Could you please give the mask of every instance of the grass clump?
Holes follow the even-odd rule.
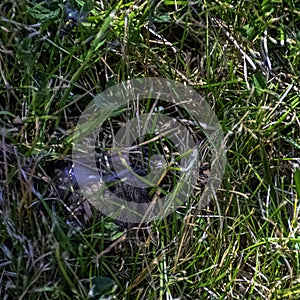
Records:
[[[0,299],[228,299],[298,299],[300,294],[299,277],[299,253],[300,241],[299,212],[300,102],[299,98],[300,8],[298,1],[154,1],[150,2],[138,1],[3,1],[0,5],[0,112],[1,116],[0,165],[0,277]],[[197,90],[215,111],[224,132],[227,151],[227,163],[222,185],[209,205],[198,211],[197,198],[179,209],[167,219],[146,224],[144,229],[132,228],[126,231],[107,217],[101,216],[63,182],[62,186],[53,180],[55,173],[52,167],[68,160],[72,147],[71,135],[80,114],[96,94],[117,83],[138,77],[162,77],[179,81]]]

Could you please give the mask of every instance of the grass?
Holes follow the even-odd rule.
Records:
[[[65,20],[65,4],[58,0],[48,1],[4,1],[0,5],[0,99],[1,128],[0,177],[0,299],[86,299],[90,298],[99,299],[300,299],[299,264],[300,235],[299,214],[300,100],[299,96],[300,54],[300,7],[297,1],[151,1],[96,1],[88,17],[73,28]],[[176,80],[192,87],[204,96],[217,115],[224,132],[227,151],[227,164],[222,184],[211,203],[199,212],[196,198],[166,219],[146,224],[147,229],[132,228],[126,232],[106,217],[101,217],[93,210],[87,223],[76,203],[72,203],[70,193],[59,192],[49,173],[49,167],[70,155],[72,148],[71,134],[80,113],[96,94],[124,80],[152,76]],[[71,4],[80,11],[84,1],[74,0]]]

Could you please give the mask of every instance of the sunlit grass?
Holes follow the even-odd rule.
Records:
[[[300,243],[299,210],[300,179],[299,172],[300,143],[299,136],[300,120],[299,76],[300,38],[300,7],[296,1],[192,1],[155,1],[152,5],[144,1],[95,1],[90,15],[71,30],[66,30],[65,3],[58,1],[3,1],[0,5],[0,111],[1,115],[0,166],[0,255],[0,299],[86,299],[93,294],[100,299],[297,299],[300,292],[299,281],[299,255]],[[79,115],[96,94],[115,84],[127,79],[151,76],[176,80],[194,88],[203,95],[218,117],[224,132],[227,150],[227,163],[222,185],[210,204],[199,211],[196,198],[168,218],[125,231],[108,218],[98,216],[95,210],[90,211],[88,220],[81,219],[76,203],[70,203],[49,177],[49,169],[59,161],[67,159],[72,149],[72,133]],[[70,3],[80,11],[84,2],[75,0]]]

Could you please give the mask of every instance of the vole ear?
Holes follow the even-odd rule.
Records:
[[[117,173],[118,173],[123,170],[129,168],[130,164],[128,153],[122,152],[113,152],[112,154],[111,152],[110,160],[111,168]]]
[[[147,174],[146,170],[139,168],[138,169],[134,169],[134,172],[138,175],[142,177],[145,177]]]

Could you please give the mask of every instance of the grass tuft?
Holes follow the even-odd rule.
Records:
[[[151,1],[86,1],[35,0],[29,1],[13,1],[3,0],[0,5],[0,236],[0,299],[299,299],[299,267],[300,232],[299,217],[300,175],[299,168],[300,146],[300,82],[300,7],[298,1]],[[57,181],[57,174],[69,166],[73,140],[73,133],[78,117],[94,96],[117,83],[138,77],[161,77],[176,80],[192,87],[202,95],[214,110],[224,131],[227,150],[227,163],[221,188],[215,192],[213,201],[201,210],[197,207],[198,194],[166,219],[127,229],[89,207],[77,191],[72,190],[66,177],[62,183]],[[133,105],[131,112],[138,112],[138,108]]]

